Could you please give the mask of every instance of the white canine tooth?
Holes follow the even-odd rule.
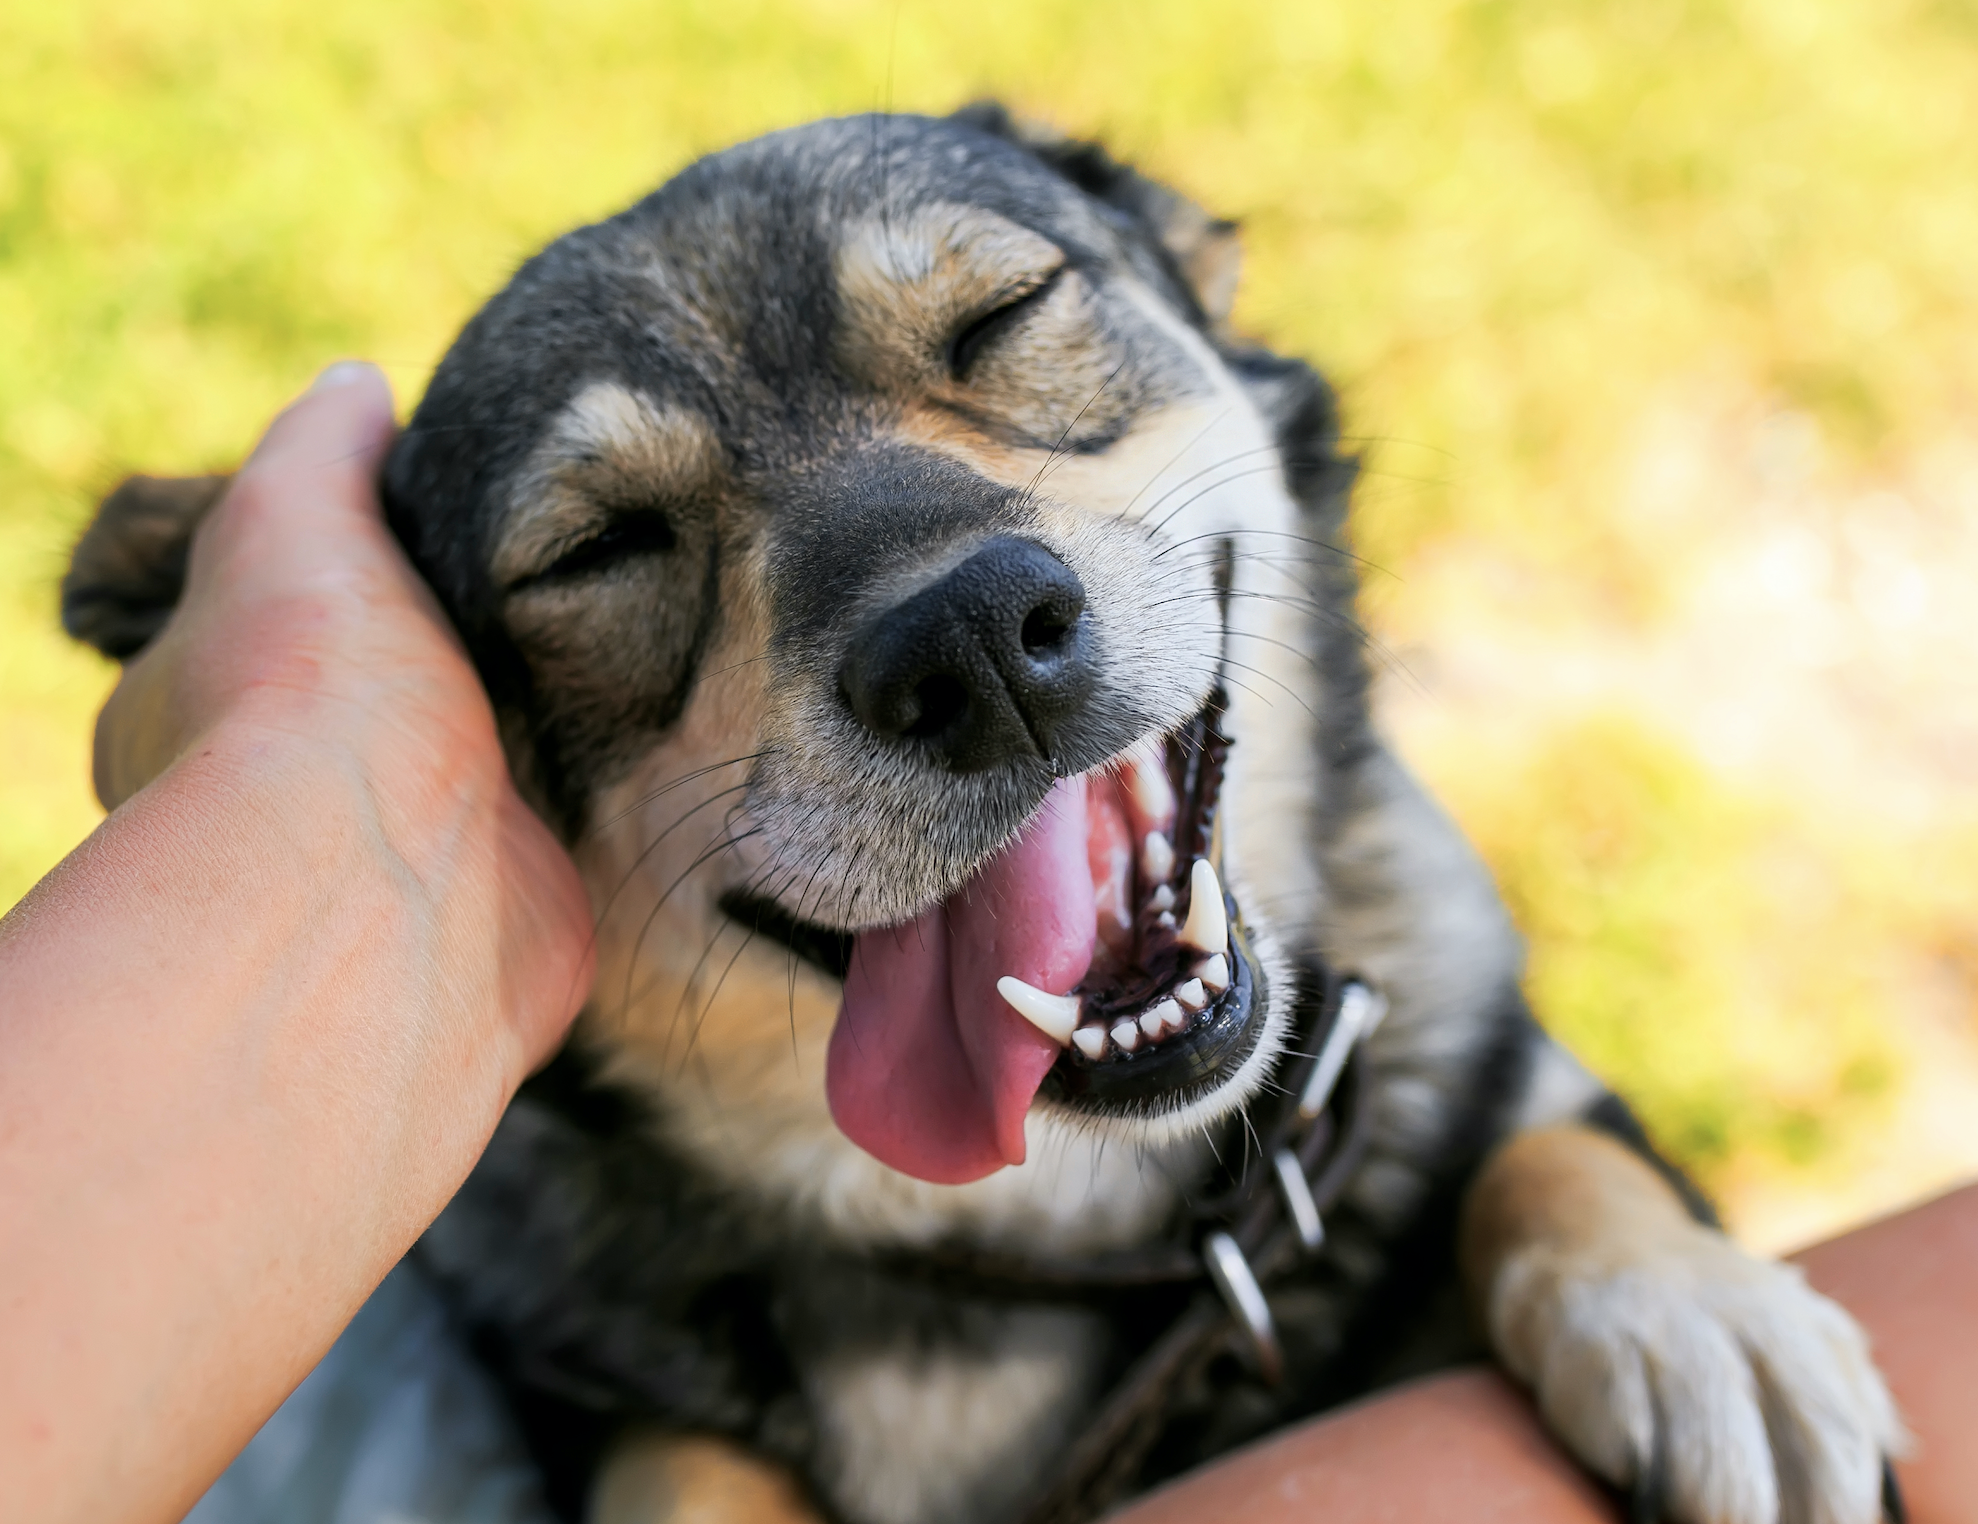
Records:
[[[1186,1016],[1179,1004],[1171,998],[1162,1000],[1141,1014],[1138,1024],[1149,1038],[1157,1038],[1167,1032],[1179,1030],[1186,1023]]]
[[[1175,919],[1171,911],[1164,910],[1156,918],[1156,924],[1166,929],[1173,930],[1176,925]]]
[[[1188,1012],[1197,1012],[1205,1008],[1209,1002],[1210,997],[1205,989],[1203,980],[1199,977],[1190,979],[1178,986],[1173,993],[1174,999]]]
[[[1097,1061],[1103,1054],[1108,1040],[1105,1028],[1097,1023],[1078,1027],[1072,1034],[1072,1041],[1081,1053],[1089,1059]]]
[[[1200,962],[1194,971],[1201,983],[1213,992],[1220,993],[1228,989],[1230,982],[1230,976],[1227,960],[1221,953]]]
[[[1157,912],[1170,911],[1175,903],[1175,897],[1172,888],[1166,883],[1161,883],[1149,898],[1149,905]]]
[[[1149,831],[1144,839],[1141,856],[1142,871],[1148,880],[1154,882],[1165,882],[1174,870],[1175,856],[1173,847],[1166,835],[1159,831]]]
[[[1139,1043],[1141,1034],[1138,1026],[1133,1020],[1127,1019],[1121,1021],[1112,1027],[1110,1034],[1112,1041],[1124,1051],[1129,1053],[1133,1052]]]
[[[1152,747],[1136,750],[1127,778],[1134,802],[1146,820],[1165,824],[1175,812],[1175,799],[1163,759],[1161,746],[1157,742]]]
[[[1206,953],[1221,954],[1228,948],[1228,927],[1222,889],[1214,869],[1206,858],[1197,858],[1191,870],[1191,901],[1186,921],[1180,933],[1179,940]]]
[[[1062,1047],[1072,1040],[1080,1016],[1081,1002],[1075,994],[1056,995],[1040,990],[1012,976],[1004,976],[997,980],[997,991],[1019,1014]]]

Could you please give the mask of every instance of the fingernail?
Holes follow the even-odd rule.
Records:
[[[373,367],[362,361],[341,361],[329,366],[317,376],[309,389],[310,394],[326,391],[350,384],[363,378],[372,372]]]

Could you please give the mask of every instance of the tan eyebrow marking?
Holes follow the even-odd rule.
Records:
[[[510,505],[499,530],[491,568],[496,584],[506,586],[541,568],[560,550],[606,523],[611,505],[629,500],[676,501],[703,491],[719,473],[722,452],[712,426],[699,413],[659,402],[616,381],[590,383],[567,405],[510,490]]]
[[[999,215],[977,208],[940,203],[905,214],[871,219],[851,229],[833,258],[842,318],[838,344],[841,359],[853,370],[880,380],[902,379],[936,370],[954,328],[1004,299],[1013,299],[1045,282],[1067,262],[1065,252],[1046,238]]]

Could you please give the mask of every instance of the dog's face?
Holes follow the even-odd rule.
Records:
[[[554,244],[472,323],[442,366],[388,469],[393,522],[456,616],[490,683],[525,784],[568,832],[595,889],[604,954],[591,1031],[652,1083],[716,1094],[730,1117],[827,1072],[831,1110],[846,1133],[907,1175],[965,1181],[1024,1158],[1027,1117],[1145,1141],[1197,1128],[1256,1089],[1275,1055],[1285,982],[1264,907],[1296,898],[1307,726],[1296,515],[1266,404],[1285,389],[1282,373],[1240,375],[1211,339],[1206,311],[1226,296],[1225,230],[1136,179],[1163,219],[1125,214],[984,122],[890,118],[825,123],[744,145],[698,164],[630,212]]]

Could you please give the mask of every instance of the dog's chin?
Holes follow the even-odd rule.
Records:
[[[934,938],[958,943],[942,960],[966,961],[960,941],[972,935],[1015,947],[1018,972],[1025,924],[1038,900],[1056,898],[1090,904],[1094,924],[1082,943],[1056,924],[1046,934],[1058,951],[1037,950],[1035,967],[1055,970],[1031,988],[1019,976],[998,980],[987,1011],[961,1000],[954,1014],[963,1021],[1009,1019],[1012,1008],[1058,1045],[1034,1062],[1023,1098],[1041,1115],[1129,1141],[1156,1144],[1201,1128],[1240,1106],[1262,1086],[1284,1045],[1286,968],[1267,931],[1249,921],[1222,873],[1219,819],[1228,747],[1224,703],[1218,694],[1177,731],[1147,740],[1076,782],[1078,818],[1071,855],[1018,841],[950,895],[940,931],[918,921],[912,947],[887,956],[925,958],[921,945]],[[842,981],[860,953],[859,936],[795,916],[775,902],[733,893],[720,902],[727,915]],[[1089,872],[1091,884],[1064,895],[1061,878]],[[982,900],[1025,909],[982,917]],[[862,1013],[880,1004],[863,992]],[[1051,881],[1036,881],[1048,863]]]

